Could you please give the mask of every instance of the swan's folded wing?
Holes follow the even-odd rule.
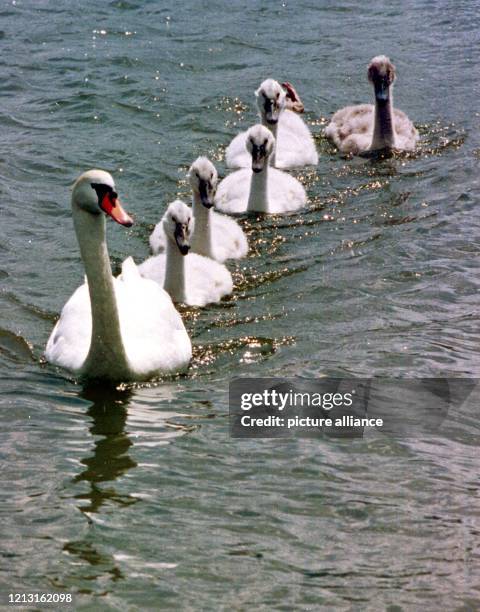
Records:
[[[228,213],[240,213],[245,212],[247,207],[250,188],[251,169],[245,168],[233,173],[224,178],[220,183],[218,187],[215,199],[215,204],[218,209]]]
[[[307,196],[303,185],[294,177],[282,171],[272,168],[269,171],[269,194],[270,212],[276,213],[292,212],[304,207],[307,201]]]
[[[308,127],[300,115],[286,108],[282,114],[279,124],[283,129],[290,131],[298,136],[306,139],[310,139],[311,135],[310,131]]]
[[[130,282],[137,281],[141,278],[140,273],[136,264],[131,256],[128,256],[122,263],[121,270],[122,268],[121,279],[122,281],[127,283]]]
[[[180,370],[187,366],[191,358],[191,343],[180,315],[174,306],[169,296],[156,282],[143,278],[139,275],[130,275],[122,280],[115,279],[115,287],[123,342],[131,365],[137,372],[159,371],[166,372],[172,372]]]
[[[85,283],[78,288],[63,307],[60,318],[56,324],[49,338],[45,352],[46,359],[51,363],[76,372],[80,370],[88,354],[91,340],[91,311],[88,285]]]
[[[153,280],[162,287],[165,279],[166,259],[166,254],[159,254],[149,258],[137,266],[138,271],[142,277]]]
[[[417,130],[412,122],[404,112],[396,108],[394,109],[395,125],[395,135],[396,133],[395,142],[397,148],[403,150],[413,150],[415,147],[419,139],[419,135]]]
[[[251,158],[246,148],[246,132],[242,132],[236,136],[235,136],[226,150],[226,166],[230,168],[240,168],[249,166],[251,163]]]
[[[339,150],[346,153],[356,153],[368,149],[371,143],[373,133],[374,107],[370,104],[360,104],[362,105],[348,106],[337,111],[333,116],[329,124],[325,129],[325,135],[332,140]]]
[[[202,306],[220,301],[223,297],[230,294],[233,290],[233,281],[230,273],[224,265],[210,258],[199,255],[194,253],[190,253],[185,260],[186,288],[189,304],[198,306]]]
[[[281,168],[287,168],[318,164],[318,155],[312,135],[308,127],[299,115],[289,110],[285,110],[282,114],[279,122],[277,144],[276,167]]]
[[[232,258],[237,259],[245,257],[248,252],[248,241],[242,229],[237,221],[227,216],[212,212],[212,223],[213,241],[214,249],[215,259],[221,263],[226,260]]]

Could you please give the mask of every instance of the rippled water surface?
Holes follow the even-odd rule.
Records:
[[[1,592],[58,589],[77,593],[78,609],[362,609],[480,609],[478,400],[451,412],[439,435],[395,440],[375,433],[364,440],[233,440],[228,436],[228,383],[232,376],[479,376],[479,162],[479,10],[476,2],[273,2],[163,2],[128,0],[80,3],[15,0],[0,7],[0,204],[2,227],[0,238],[1,516]],[[208,154],[225,175],[224,151],[234,134],[255,121],[253,90],[268,76],[293,82],[302,97],[320,156],[319,166],[296,172],[308,190],[309,207],[297,216],[241,219],[252,246],[248,259],[230,264],[237,285],[234,296],[204,310],[183,310],[196,355],[187,376],[157,385],[113,391],[81,387],[69,375],[42,362],[42,351],[60,308],[84,277],[69,209],[69,186],[81,171],[98,165],[110,171],[136,223],[130,231],[108,223],[109,248],[115,268],[130,253],[139,261],[147,256],[148,235],[168,201],[179,195],[188,198],[185,171],[197,154]],[[384,161],[343,160],[321,135],[329,115],[344,104],[370,101],[371,91],[365,75],[367,62],[378,53],[390,54],[398,71],[394,102],[414,120],[422,136],[417,153]]]

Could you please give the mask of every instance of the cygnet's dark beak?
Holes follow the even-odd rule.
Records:
[[[384,102],[389,100],[389,86],[388,82],[384,79],[377,79],[374,83],[375,96],[377,100]]]
[[[187,255],[190,249],[190,242],[188,228],[187,224],[177,223],[175,229],[174,235],[176,243],[182,255]]]
[[[200,179],[199,184],[199,190],[200,198],[202,205],[209,209],[214,206],[214,195],[215,191],[212,185],[207,181]]]
[[[275,101],[269,99],[265,99],[264,106],[265,118],[266,122],[270,125],[276,125],[278,122],[280,114],[280,108]]]
[[[256,173],[260,172],[264,169],[267,158],[266,151],[266,145],[258,145],[252,144],[252,171]]]

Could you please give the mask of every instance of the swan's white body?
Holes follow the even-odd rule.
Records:
[[[267,149],[267,160],[262,169],[255,172],[249,168],[245,168],[232,173],[220,182],[217,192],[215,202],[217,207],[224,212],[232,214],[248,212],[258,212],[274,214],[290,213],[306,206],[307,198],[305,190],[299,181],[286,173],[272,167],[268,163],[268,158],[273,150],[274,144],[273,136],[265,127],[258,125],[250,129],[247,133],[247,146],[251,146],[251,139],[259,146],[268,138],[267,148],[271,146],[270,153]],[[251,165],[252,163],[252,154],[248,153]]]
[[[201,307],[211,303],[219,302],[223,297],[230,294],[233,290],[233,281],[230,273],[224,265],[210,258],[193,253],[183,254],[179,251],[179,246],[184,246],[188,250],[191,214],[191,210],[181,201],[174,201],[168,208],[162,221],[166,240],[166,252],[149,258],[138,267],[139,271],[142,276],[156,282],[168,292],[174,301]],[[186,226],[184,242],[180,244],[175,242],[175,224]],[[172,215],[174,220],[172,224]]]
[[[142,278],[132,258],[128,258],[122,265],[122,276],[113,280],[123,346],[128,362],[127,370],[118,380],[129,380],[148,379],[161,374],[175,372],[188,366],[192,354],[191,343],[180,316],[175,308],[169,295],[154,282]],[[96,378],[99,372],[94,368],[89,371],[84,369],[91,342],[92,324],[89,288],[87,282],[76,290],[63,308],[60,318],[50,336],[46,350],[47,361],[80,374]]]
[[[169,295],[155,283],[142,278],[132,259],[128,258],[122,265],[122,279],[113,279],[105,239],[105,216],[95,210],[96,202],[89,201],[90,183],[105,183],[113,188],[113,181],[108,173],[96,170],[85,173],[77,182],[72,195],[72,210],[77,234],[88,281],[77,289],[65,305],[48,341],[45,354],[49,362],[70,370],[81,377],[117,381],[144,380],[185,369],[190,361],[192,353],[191,343],[180,316],[174,307]]]
[[[306,206],[307,197],[304,188],[298,180],[282,171],[270,167],[260,175],[253,173],[251,169],[245,168],[236,171],[228,176],[220,183],[216,198],[216,206],[221,210],[230,214],[235,214],[247,212],[260,212],[272,214],[282,214],[296,211]],[[252,204],[248,205],[251,199]]]
[[[276,141],[276,147],[275,154],[270,161],[271,165],[280,168],[291,168],[318,164],[318,154],[310,130],[300,116],[286,107],[286,99],[284,91],[278,82],[269,79],[264,81],[256,92],[257,102],[261,117],[262,124],[270,129]],[[242,132],[233,139],[226,151],[226,165],[230,168],[242,168],[250,165],[250,157],[245,148],[246,144],[247,132]],[[264,105],[265,100],[276,102],[278,117],[274,117],[275,123],[269,122]]]
[[[268,125],[277,141],[277,147],[274,166],[278,168],[285,169],[318,164],[318,156],[312,136],[307,126],[301,118],[292,111],[285,109],[282,113],[278,123],[273,129]],[[246,142],[246,132],[242,132],[233,139],[226,151],[226,165],[230,168],[240,168],[247,167],[251,161],[248,153],[245,148]]]
[[[191,243],[191,248],[193,252],[215,260],[222,263],[228,259],[237,259],[245,257],[248,252],[248,244],[247,239],[240,225],[234,220],[211,209],[213,202],[211,198],[215,192],[217,181],[217,172],[212,163],[204,157],[200,157],[192,165],[189,171],[189,179],[192,186],[193,198],[192,208],[195,223]],[[155,227],[149,239],[152,252],[156,254],[164,252],[166,247],[166,237],[162,219]]]
[[[233,283],[231,275],[225,266],[209,258],[193,253],[184,256],[184,273],[185,289],[183,294],[173,298],[175,301],[194,306],[202,307],[210,303],[218,302],[225,296],[230,294],[233,290]],[[167,246],[167,252],[151,257],[139,265],[140,274],[145,278],[151,279],[163,287],[166,277],[168,250]]]
[[[375,105],[367,104],[348,106],[336,112],[325,130],[325,135],[332,140],[340,151],[356,155],[369,151],[392,149],[410,151],[415,149],[419,137],[418,132],[406,114],[398,109],[393,108],[391,90],[395,76],[394,65],[384,56],[378,56],[372,60],[369,66],[369,78],[374,85],[376,93],[375,98]],[[382,89],[381,79],[385,80]]]

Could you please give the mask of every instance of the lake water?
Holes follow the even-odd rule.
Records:
[[[2,230],[0,239],[1,543],[1,594],[35,591],[76,592],[78,610],[222,609],[469,610],[480,609],[478,401],[474,398],[450,414],[439,435],[393,438],[374,433],[365,440],[234,440],[228,434],[228,383],[233,376],[422,376],[479,377],[479,163],[479,8],[476,2],[373,1],[200,2],[16,0],[0,7],[0,203]],[[207,309],[182,311],[194,345],[194,359],[187,376],[158,384],[113,391],[82,387],[65,372],[45,364],[41,355],[60,309],[84,276],[71,220],[69,186],[83,170],[99,166],[113,173],[120,195],[137,222],[130,230],[108,223],[108,241],[114,268],[131,253],[139,263],[148,255],[148,235],[171,199],[189,196],[184,173],[196,155],[208,154],[224,176],[224,150],[234,135],[255,121],[254,89],[266,77],[292,81],[302,97],[320,156],[319,166],[295,173],[308,189],[309,207],[297,216],[241,219],[252,246],[248,259],[228,264],[237,281],[234,297]],[[422,137],[416,154],[378,162],[342,159],[320,134],[330,115],[342,105],[372,100],[365,67],[380,52],[390,56],[398,69],[394,103],[413,119]]]

